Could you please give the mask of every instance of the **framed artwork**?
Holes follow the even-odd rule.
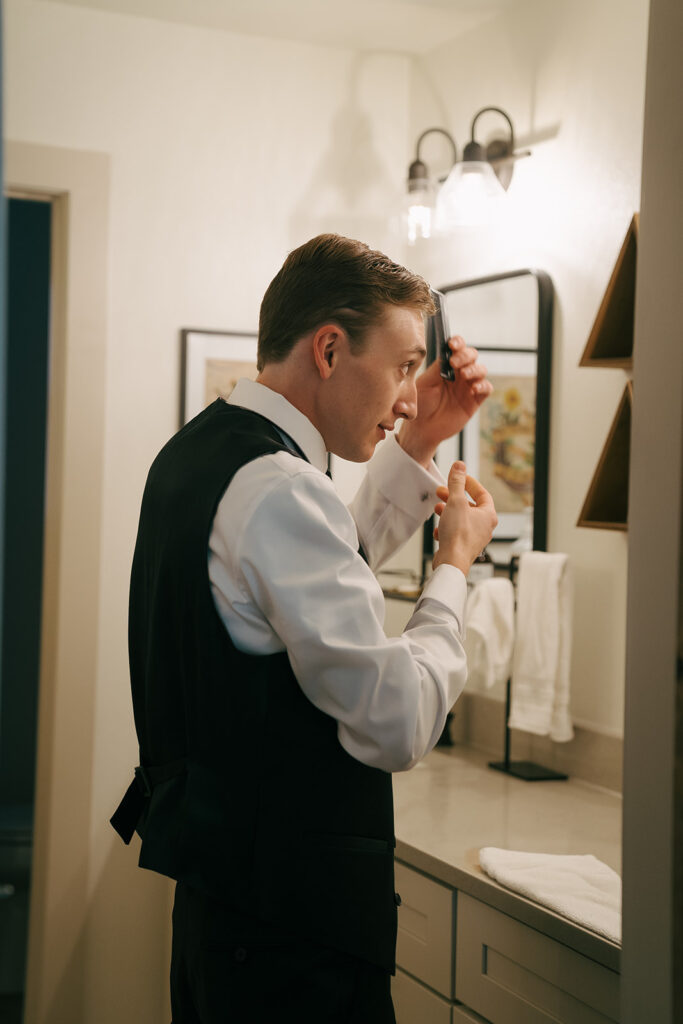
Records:
[[[441,470],[446,472],[456,457],[464,460],[470,474],[478,479],[493,497],[499,521],[494,534],[495,541],[511,541],[518,537],[525,527],[525,510],[534,507],[536,423],[536,353],[480,350],[481,360],[486,364],[494,392],[450,446],[442,445],[438,455]]]
[[[256,380],[257,333],[190,329],[183,329],[181,333],[181,382],[180,425],[182,426],[218,398],[227,399],[241,377]]]

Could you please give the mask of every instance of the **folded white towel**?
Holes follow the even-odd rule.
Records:
[[[560,855],[511,851],[487,846],[479,851],[479,863],[483,870],[501,884],[527,897],[548,907],[557,913],[617,943],[621,942],[621,878],[610,867],[591,855]]]
[[[488,689],[498,682],[505,682],[509,676],[514,642],[514,588],[509,578],[494,578],[482,580],[474,584],[468,594],[467,600],[464,645],[468,666],[468,681],[475,684],[482,684]]]
[[[549,735],[552,740],[559,742],[571,740],[574,736],[569,710],[570,668],[572,632],[572,584],[567,554],[530,551],[521,554],[518,574],[516,639],[513,657],[510,727],[541,735]]]

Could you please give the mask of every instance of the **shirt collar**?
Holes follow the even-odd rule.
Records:
[[[323,473],[327,467],[327,450],[322,436],[307,417],[290,403],[285,397],[262,384],[246,379],[240,379],[228,398],[228,402],[257,413],[269,420],[291,437],[302,450],[311,463]]]

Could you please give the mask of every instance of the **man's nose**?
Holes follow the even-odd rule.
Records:
[[[416,382],[413,380],[405,383],[394,406],[394,412],[396,416],[408,420],[412,420],[416,418],[417,414],[417,393]]]

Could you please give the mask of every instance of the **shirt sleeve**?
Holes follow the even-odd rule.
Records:
[[[394,436],[386,439],[370,462],[364,479],[349,508],[358,529],[358,534],[371,567],[376,572],[398,548],[409,539],[431,514],[436,500],[436,488],[445,482],[434,462],[427,471],[403,450]]]
[[[462,643],[466,580],[458,569],[442,564],[431,577],[402,636],[388,639],[383,630],[384,598],[374,575],[357,552],[358,536],[353,520],[326,476],[306,465],[302,469],[273,476],[267,486],[255,476],[258,487],[246,504],[250,511],[236,532],[220,507],[213,527],[221,547],[221,536],[230,533],[231,557],[242,602],[255,605],[279,638],[303,692],[314,705],[337,720],[339,741],[350,755],[368,765],[390,771],[408,770],[434,746],[444,727],[447,713],[465,686],[466,662]]]

